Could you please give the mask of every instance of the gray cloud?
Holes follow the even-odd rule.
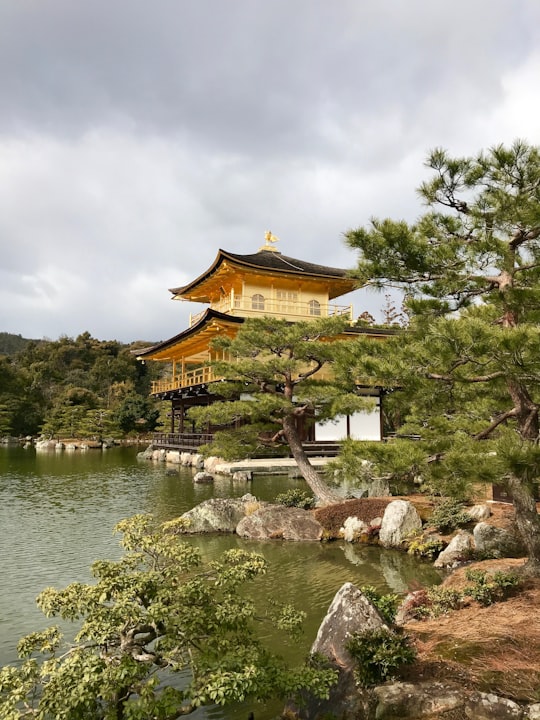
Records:
[[[180,331],[187,320],[188,306],[170,301],[166,288],[183,284],[207,268],[220,246],[237,252],[254,252],[269,228],[280,237],[283,253],[337,266],[353,266],[355,258],[343,244],[342,233],[378,214],[414,218],[420,211],[414,189],[423,177],[422,158],[436,144],[462,154],[519,136],[540,143],[534,88],[540,67],[540,6],[536,0],[456,0],[450,4],[420,0],[347,0],[316,4],[309,0],[227,0],[155,0],[122,0],[75,3],[70,0],[5,0],[0,7],[0,303],[2,318],[0,329],[37,337],[89,331],[99,337],[161,339]],[[356,310],[380,308],[382,299],[355,293]]]

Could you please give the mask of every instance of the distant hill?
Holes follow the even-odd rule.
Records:
[[[37,343],[46,342],[46,340],[40,339],[41,340],[23,338],[20,334],[16,334],[5,332],[0,332],[0,355],[8,356],[16,354],[21,351],[31,342]],[[153,346],[157,341],[150,341],[138,340],[131,343],[121,343],[122,345],[129,346],[132,352]]]
[[[33,342],[40,342],[40,341],[24,338],[20,335],[4,332],[0,332],[0,355],[13,355],[24,349],[28,343]]]

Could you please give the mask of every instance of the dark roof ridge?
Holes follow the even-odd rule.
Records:
[[[224,260],[228,259],[238,264],[248,267],[254,267],[264,270],[275,270],[296,275],[302,274],[335,279],[353,280],[346,269],[325,266],[301,260],[287,256],[275,251],[262,250],[251,254],[239,254],[219,249],[215,259],[209,268],[195,279],[183,286],[168,289],[174,295],[179,295],[191,288],[195,287],[211,275]]]
[[[275,269],[285,269],[290,268],[292,272],[309,272],[334,277],[347,277],[349,272],[345,269],[322,265],[284,255],[280,252],[262,249],[255,253],[247,254],[243,255],[220,250],[225,255],[242,263]]]

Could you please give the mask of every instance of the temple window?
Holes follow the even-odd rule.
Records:
[[[321,314],[321,308],[320,303],[319,301],[312,299],[314,300],[309,301],[308,308],[309,306],[309,314],[312,316],[320,316]]]
[[[264,310],[265,308],[265,299],[263,295],[259,294],[254,294],[252,297],[252,309],[255,310]]]

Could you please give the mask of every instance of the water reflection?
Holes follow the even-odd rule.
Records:
[[[171,519],[209,497],[241,496],[248,490],[262,500],[270,500],[288,488],[305,488],[303,481],[286,477],[256,477],[248,485],[223,478],[212,485],[193,484],[193,470],[138,461],[134,448],[69,453],[41,452],[19,448],[0,448],[0,539],[3,564],[3,581],[0,585],[0,665],[16,661],[16,642],[23,634],[46,627],[49,623],[35,607],[35,596],[46,586],[62,587],[74,581],[89,582],[89,566],[95,559],[120,557],[118,538],[112,536],[112,529],[119,520],[137,513],[150,512],[162,520]],[[294,604],[307,612],[306,630],[303,642],[287,647],[280,640],[277,648],[292,660],[299,660],[306,654],[334,594],[344,582],[374,586],[382,592],[405,593],[412,586],[437,582],[439,577],[432,567],[400,552],[382,551],[376,547],[327,543],[248,542],[233,535],[195,536],[191,540],[209,560],[230,547],[243,547],[263,554],[269,562],[269,574],[257,580],[257,593],[260,598],[275,597]],[[190,717],[241,720],[247,717],[246,707],[225,710],[205,709]],[[258,708],[257,720],[271,717],[278,707]]]

